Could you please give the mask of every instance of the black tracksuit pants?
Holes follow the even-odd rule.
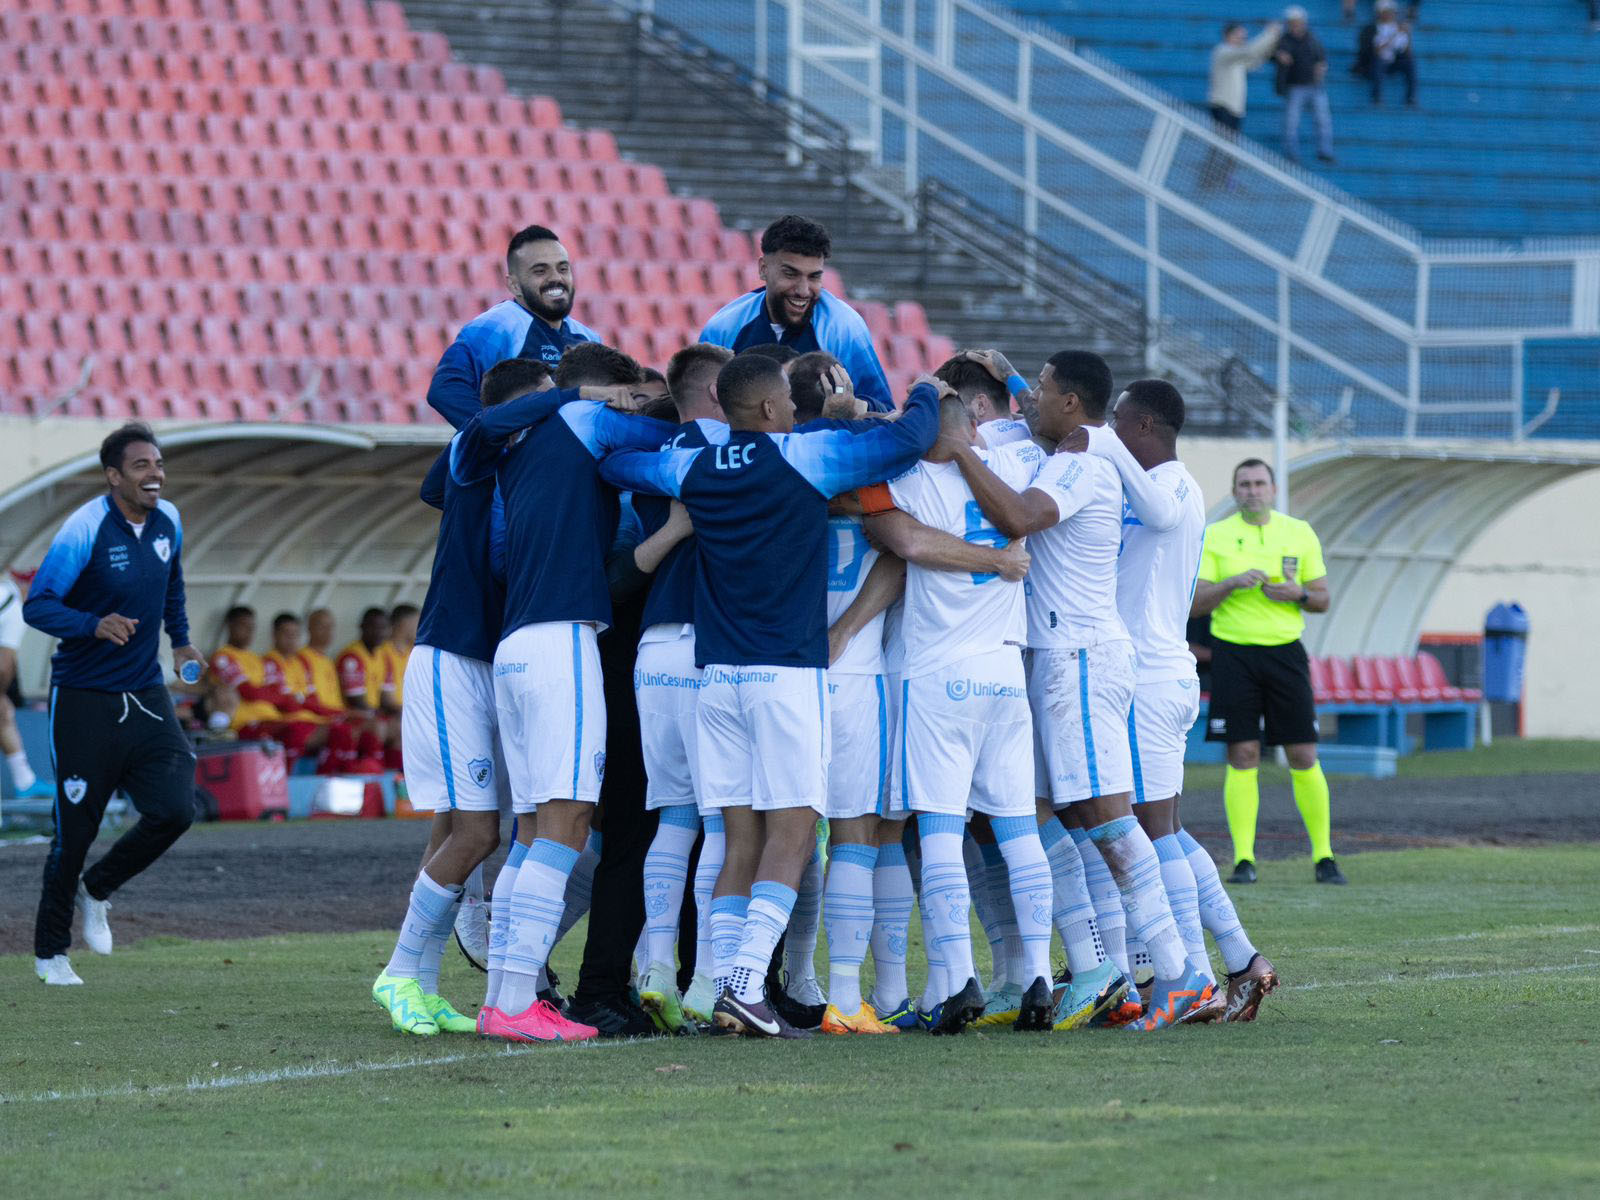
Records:
[[[102,900],[153,863],[193,823],[195,756],[164,687],[158,686],[129,692],[108,692],[58,687],[51,694],[50,722],[56,782],[55,833],[45,864],[35,937],[35,955],[44,959],[66,952],[70,944],[76,891],[80,876],[90,896]],[[141,817],[87,873],[82,866],[113,792],[124,790]]]

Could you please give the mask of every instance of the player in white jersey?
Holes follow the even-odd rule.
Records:
[[[1032,535],[1028,595],[1029,694],[1037,723],[1039,794],[1056,810],[1066,809],[1086,872],[1103,860],[1119,889],[1137,937],[1148,949],[1157,973],[1150,1012],[1136,1022],[1138,1028],[1153,1029],[1177,1022],[1213,991],[1188,957],[1167,899],[1155,848],[1131,812],[1132,770],[1128,728],[1135,674],[1134,650],[1116,607],[1116,565],[1121,536],[1122,488],[1114,466],[1099,457],[1057,454],[1025,489],[1017,489],[966,448],[955,459],[986,517],[1010,538]],[[1041,371],[1034,433],[1057,442],[1078,426],[1102,424],[1110,397],[1111,373],[1097,354],[1069,351],[1055,354]],[[1062,914],[1072,980],[1056,1008],[1057,1027],[1071,1027],[1101,1017],[1128,1015],[1126,965],[1102,960],[1103,948],[1081,920]],[[1072,890],[1073,907],[1082,908],[1076,882],[1057,872],[1057,885]]]
[[[1083,448],[1115,465],[1126,491],[1122,548],[1118,563],[1117,605],[1137,649],[1137,678],[1130,728],[1136,816],[1154,843],[1170,902],[1191,961],[1210,970],[1203,932],[1212,932],[1230,975],[1227,996],[1217,995],[1191,1019],[1253,1020],[1263,996],[1278,983],[1272,964],[1257,952],[1242,927],[1208,853],[1182,827],[1179,812],[1187,734],[1198,714],[1199,685],[1185,630],[1204,538],[1205,508],[1200,488],[1176,455],[1176,439],[1185,418],[1184,400],[1170,382],[1138,379],[1118,397],[1108,427],[1083,427],[1064,441],[1063,449]]]
[[[1038,838],[1027,768],[1031,728],[1020,651],[1025,629],[1021,586],[993,574],[930,570],[913,560],[908,569],[902,631],[905,643],[898,752],[903,804],[918,817],[922,867],[922,904],[931,964],[942,964],[947,989],[933,1033],[957,1033],[981,1014],[986,1000],[975,975],[969,925],[970,893],[962,849],[963,830],[970,812],[988,815],[1006,861],[1029,980],[1017,1022],[1018,1029],[1049,1029],[1051,1002],[1048,959],[1051,899],[1050,871]],[[958,449],[975,455],[976,428],[958,396],[942,401],[940,442],[915,468],[886,485],[894,507],[923,524],[967,541],[1004,547],[1010,541],[987,522],[952,459]],[[1045,456],[1036,446],[1024,444],[986,455],[1003,478],[1025,488]]]

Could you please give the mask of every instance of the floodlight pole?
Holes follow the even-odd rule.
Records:
[[[1274,398],[1273,413],[1274,473],[1276,477],[1277,495],[1277,508],[1286,514],[1290,507],[1290,490],[1288,456],[1288,402],[1286,393],[1280,388]]]

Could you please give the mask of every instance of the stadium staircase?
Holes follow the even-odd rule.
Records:
[[[570,127],[554,99],[509,93],[500,70],[456,63],[440,34],[414,31],[397,3],[333,0],[0,0],[0,270],[7,298],[0,324],[0,414],[378,423],[434,422],[423,400],[434,363],[460,324],[503,296],[500,261],[510,231],[535,220],[565,231],[582,271],[577,315],[645,362],[658,364],[695,334],[718,304],[753,283],[751,236],[726,226],[712,201],[673,193],[658,166],[624,159],[608,130]],[[891,381],[900,385],[950,353],[918,305],[863,304]]]
[[[1383,107],[1371,106],[1368,81],[1350,75],[1359,30],[1369,19],[1372,3],[1361,0],[1355,21],[1341,22],[1339,0],[1306,0],[1312,24],[1328,52],[1337,166],[1315,163],[1309,113],[1302,128],[1306,166],[1429,237],[1517,238],[1600,234],[1600,35],[1587,32],[1587,8],[1574,0],[1459,0],[1422,3],[1415,38],[1420,104],[1413,110],[1402,105],[1403,80],[1385,78]],[[1181,99],[1204,107],[1209,51],[1219,38],[1221,21],[1241,12],[1212,0],[1008,0],[1010,9],[1073,39],[1078,50],[1097,53]],[[1270,149],[1281,150],[1281,101],[1274,93],[1271,64],[1252,74],[1244,133]],[[1246,10],[1254,34],[1277,3]]]
[[[730,226],[756,233],[781,212],[796,211],[825,222],[834,234],[834,266],[850,281],[852,299],[872,321],[886,308],[899,313],[896,297],[916,297],[931,328],[963,345],[1002,345],[1020,370],[1031,375],[1051,353],[1071,345],[1106,355],[1118,380],[1143,374],[1141,315],[1136,298],[1029,293],[1012,264],[1024,253],[1011,243],[994,257],[972,243],[973,222],[958,210],[946,210],[910,233],[902,216],[848,182],[843,147],[825,145],[828,130],[809,125],[812,144],[799,158],[789,156],[791,110],[782,97],[758,95],[736,63],[721,61],[693,38],[693,31],[639,35],[634,21],[616,5],[599,0],[403,0],[415,26],[447,35],[453,51],[468,63],[497,68],[514,90],[547,92],[559,100],[563,113],[579,127],[610,130],[625,157],[659,164],[675,193],[709,196]],[[1242,418],[1226,405],[1214,405],[1201,419],[1234,423]],[[754,270],[737,262],[753,282]]]

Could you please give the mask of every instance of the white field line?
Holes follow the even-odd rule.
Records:
[[[1545,925],[1510,926],[1493,930],[1476,930],[1459,933],[1406,939],[1403,946],[1458,943],[1463,942],[1515,940],[1521,938],[1582,935],[1600,932],[1600,925],[1559,926]],[[1307,955],[1355,952],[1361,952],[1366,948],[1347,945],[1327,945],[1301,948],[1298,953]]]
[[[1285,985],[1283,991],[1297,991],[1376,986],[1388,984],[1426,982],[1444,982],[1460,980],[1508,978],[1520,976],[1577,971],[1600,971],[1600,962],[1590,960],[1564,964],[1497,970],[1473,971],[1442,971],[1423,974],[1390,974],[1372,978],[1349,980],[1327,980]],[[1589,954],[1600,954],[1600,951],[1585,950]]]
[[[117,1097],[142,1097],[221,1090],[302,1079],[321,1079],[449,1065],[471,1061],[485,1061],[544,1053],[585,1053],[632,1044],[627,1040],[566,1045],[507,1046],[500,1050],[483,1053],[461,1052],[436,1056],[418,1056],[386,1061],[329,1062],[205,1078],[193,1077],[184,1083],[140,1085],[132,1082],[111,1088],[37,1092],[29,1094],[0,1094],[0,1105],[65,1101],[83,1101]]]

